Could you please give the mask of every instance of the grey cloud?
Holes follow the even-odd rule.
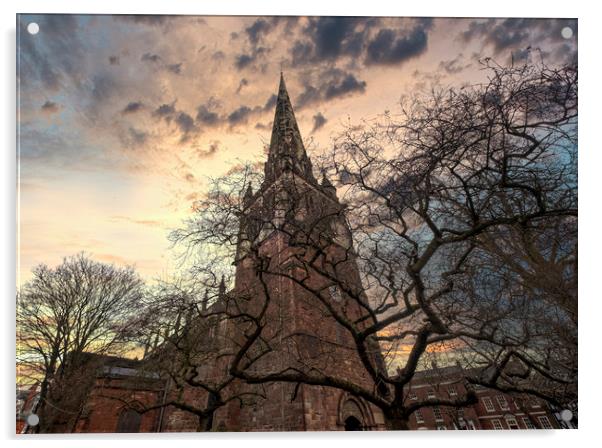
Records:
[[[183,63],[178,63],[174,64],[168,64],[166,67],[167,70],[175,74],[181,74],[182,68]]]
[[[366,57],[366,64],[398,64],[414,57],[418,56],[426,51],[428,38],[427,33],[423,27],[415,27],[409,34],[400,36],[396,30],[390,29],[381,29],[373,39],[368,43]]]
[[[250,66],[257,61],[260,56],[267,52],[267,49],[263,47],[258,47],[253,49],[250,53],[245,53],[237,55],[235,59],[235,66],[238,70],[242,70]]]
[[[117,89],[117,84],[114,78],[106,74],[100,74],[93,77],[92,82],[92,87],[91,92],[92,96],[96,103],[100,103],[105,101],[112,96],[112,95]]]
[[[464,60],[462,53],[455,58],[450,60],[441,61],[439,64],[439,69],[449,74],[456,74],[461,72],[473,65],[469,63],[467,64],[463,64],[463,58]]]
[[[379,19],[371,18],[341,17],[312,17],[303,31],[303,35],[310,38],[296,41],[291,49],[292,62],[293,66],[298,66],[313,62],[318,62],[328,60],[333,60],[342,56],[352,56],[357,57],[363,50],[365,39],[372,27],[379,23]]]
[[[310,84],[306,84],[301,94],[297,97],[296,104],[297,108],[301,109],[307,105],[321,101],[322,96],[320,92],[317,88]]]
[[[270,128],[272,124],[271,122],[269,123],[263,123],[259,122],[255,124],[255,129],[262,130],[270,129]]]
[[[50,115],[58,112],[60,108],[60,107],[57,103],[47,100],[41,107],[42,112],[43,112]]]
[[[157,66],[172,73],[180,75],[182,71],[183,62],[175,63],[162,63],[163,61],[162,57],[157,54],[146,52],[141,57],[141,61],[146,62],[153,65],[156,64],[161,64]]]
[[[212,126],[219,124],[220,120],[219,115],[215,112],[211,111],[207,105],[203,104],[197,107],[197,111],[196,120],[201,123],[205,125]]]
[[[267,33],[271,28],[273,26],[266,20],[261,18],[256,20],[253,24],[245,29],[245,31],[248,37],[250,42],[254,45],[258,43],[261,38],[263,34]]]
[[[366,87],[366,81],[358,81],[353,74],[348,74],[339,82],[334,82],[327,84],[324,92],[324,96],[327,100],[345,95],[356,92],[363,93]]]
[[[243,88],[249,84],[249,82],[246,78],[242,78],[239,83],[238,87],[236,91],[236,93],[240,93],[240,92]]]
[[[317,114],[312,117],[313,123],[313,127],[311,132],[313,133],[315,132],[324,126],[327,121],[327,120],[320,111]]]
[[[271,110],[276,106],[277,100],[277,96],[276,94],[272,94],[268,99],[263,108],[263,109],[267,111]]]
[[[39,81],[45,89],[58,90],[62,83],[70,83],[78,88],[83,78],[83,68],[81,61],[85,54],[85,50],[75,15],[49,14],[36,19],[40,26],[40,34],[31,36],[26,30],[29,19],[25,16],[19,16],[20,35],[17,44],[20,58],[19,71],[20,82],[24,85],[33,82]]]
[[[398,64],[423,53],[427,49],[428,32],[432,26],[432,19],[426,18],[420,18],[414,19],[407,25],[400,23],[398,27],[392,28],[381,28],[386,21],[380,18],[348,17],[313,17],[308,19],[308,24],[303,30],[303,37],[294,41],[289,50],[294,67],[316,64],[324,61],[335,62],[340,58],[351,58],[353,64],[362,61],[367,65],[374,64]]]
[[[141,61],[156,63],[161,61],[161,57],[159,55],[151,53],[144,53],[141,57]]]
[[[574,36],[571,40],[575,43],[574,50],[576,52],[577,24],[576,19],[549,19],[527,18],[509,18],[505,19],[498,19],[476,20],[470,22],[467,29],[460,35],[465,42],[476,41],[491,45],[495,55],[514,53],[515,58],[521,59],[526,56],[525,49],[529,47],[536,48],[545,40],[558,44],[566,44],[567,40],[562,37],[561,30],[567,26],[573,30]]]
[[[247,106],[242,106],[237,109],[228,115],[227,119],[230,124],[233,125],[243,124],[247,122],[249,117],[254,110]]]
[[[173,118],[174,113],[175,115],[175,108],[174,104],[161,104],[153,113],[153,115],[159,118],[164,119],[168,122],[170,122]]]
[[[138,112],[144,108],[144,106],[142,102],[136,101],[135,102],[131,102],[126,105],[122,111],[123,114],[129,114],[133,113]]]
[[[256,18],[250,26],[246,27],[244,31],[252,47],[255,48],[263,39],[267,35],[276,29],[281,24],[283,24],[283,32],[286,34],[290,33],[293,27],[295,26],[299,19],[298,17],[290,16],[286,17],[280,16],[275,16],[271,17]],[[230,34],[232,40],[238,39],[241,36],[235,32]]]
[[[236,55],[235,66],[240,70],[244,68],[250,64],[256,59],[253,55],[246,54],[242,54],[237,56]]]
[[[342,97],[354,94],[361,94],[365,92],[367,84],[365,81],[357,79],[352,73],[335,68],[331,68],[322,71],[317,74],[315,84],[308,81],[304,82],[304,89],[298,97],[295,103],[299,109],[303,108],[309,105],[331,100]]]
[[[188,114],[184,112],[180,112],[175,119],[176,123],[180,129],[184,134],[188,134],[196,130],[196,126],[192,117]]]
[[[220,141],[216,140],[213,140],[209,145],[207,149],[203,149],[199,148],[196,152],[198,157],[202,159],[209,158],[216,154],[219,151],[220,147]]]
[[[148,138],[148,134],[144,131],[140,131],[132,127],[129,127],[128,132],[130,146],[138,146],[142,145],[146,143]]]

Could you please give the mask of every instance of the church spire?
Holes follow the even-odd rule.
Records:
[[[311,163],[304,147],[302,139],[294,114],[291,102],[286,87],[282,71],[281,73],[280,80],[269,150],[268,159],[265,166],[265,175],[266,183],[270,183],[274,181],[283,173],[287,171],[291,171],[312,183],[316,183],[312,170]]]

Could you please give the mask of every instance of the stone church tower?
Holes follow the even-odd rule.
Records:
[[[311,162],[306,152],[282,74],[281,76],[264,180],[255,194],[249,186],[244,198],[244,216],[241,222],[236,261],[236,273],[233,294],[246,299],[249,314],[262,317],[258,321],[263,328],[261,335],[248,352],[258,358],[247,369],[251,376],[284,375],[301,371],[347,379],[371,391],[376,387],[356,352],[351,335],[333,314],[352,320],[360,319],[364,313],[360,301],[366,301],[353,251],[350,232],[334,187],[325,177],[320,183],[314,176]],[[247,405],[234,402],[218,411],[213,426],[213,430],[254,431],[357,430],[383,429],[382,413],[372,405],[338,389],[319,386],[300,385],[291,380],[265,383],[256,386],[266,398]],[[378,344],[374,343],[369,353],[378,369],[384,368]]]

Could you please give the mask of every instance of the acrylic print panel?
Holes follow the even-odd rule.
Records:
[[[19,257],[17,311],[17,433],[102,432],[476,430],[576,428],[577,422],[577,23],[576,19],[477,19],[370,17],[296,17],[49,15],[18,15]]]

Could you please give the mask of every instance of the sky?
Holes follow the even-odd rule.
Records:
[[[19,15],[18,20],[17,78],[18,86],[18,286],[30,279],[32,267],[41,263],[57,266],[64,257],[84,251],[98,261],[133,266],[149,281],[176,273],[178,265],[166,235],[193,212],[194,203],[205,194],[209,178],[224,175],[244,162],[263,162],[269,138],[280,74],[282,70],[310,158],[326,150],[343,127],[375,118],[387,111],[394,113],[402,96],[427,91],[433,84],[456,87],[481,81],[485,75],[479,60],[490,58],[501,64],[543,57],[547,64],[560,64],[577,58],[577,20],[565,19],[500,19],[188,16]],[[27,27],[32,21],[40,25],[38,34],[28,34]]]

